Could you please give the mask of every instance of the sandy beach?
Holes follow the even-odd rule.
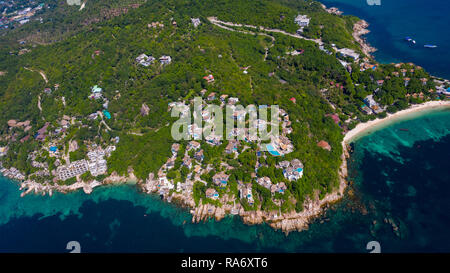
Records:
[[[378,127],[380,128],[384,125],[389,124],[390,120],[392,122],[423,111],[433,110],[434,109],[450,107],[450,101],[432,101],[421,104],[414,105],[407,109],[397,112],[393,114],[389,114],[386,118],[381,119],[377,119],[363,123],[358,124],[355,128],[349,131],[345,136],[343,142],[347,144],[364,135],[370,132]]]

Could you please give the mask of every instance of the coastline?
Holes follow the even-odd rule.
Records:
[[[241,204],[234,204],[224,203],[220,208],[210,204],[202,204],[196,205],[192,197],[180,194],[174,193],[169,197],[162,196],[163,200],[167,202],[172,202],[188,209],[192,215],[192,223],[198,223],[213,218],[217,221],[222,220],[227,215],[238,215],[245,225],[253,225],[266,223],[275,230],[280,230],[287,235],[293,231],[299,231],[306,230],[311,220],[324,212],[323,207],[338,201],[344,196],[344,191],[347,186],[347,163],[346,159],[349,155],[347,150],[343,144],[344,150],[342,157],[343,161],[339,171],[339,187],[335,192],[328,194],[321,200],[316,195],[313,200],[308,198],[304,203],[304,207],[303,211],[299,212],[292,211],[287,213],[281,213],[278,211],[245,211]],[[152,179],[147,179],[145,183],[140,183],[140,187],[143,192],[149,194],[154,194],[158,192],[157,185],[159,181]],[[227,196],[226,200],[230,201],[229,196]]]
[[[339,180],[340,178],[339,188],[334,192],[325,196],[322,200],[310,201],[309,203],[305,203],[305,211],[298,213],[293,213],[283,214],[277,222],[268,222],[269,225],[275,229],[280,229],[287,234],[291,231],[297,230],[298,231],[304,230],[308,225],[310,220],[323,212],[323,207],[327,205],[338,201],[344,196],[344,192],[348,184],[346,179],[348,175],[347,163],[347,159],[350,155],[349,153],[348,144],[361,137],[372,132],[371,130],[378,129],[412,115],[426,111],[432,111],[445,108],[450,108],[450,101],[431,101],[420,104],[412,105],[407,109],[392,114],[388,114],[386,118],[369,121],[364,123],[360,123],[353,129],[347,132],[342,142],[343,153],[341,154],[342,162],[339,171]],[[244,223],[252,224],[254,223],[245,217],[243,219]]]
[[[450,101],[431,101],[420,104],[413,105],[406,109],[393,114],[389,114],[386,118],[361,123],[347,133],[341,143],[343,150],[341,157],[342,161],[339,171],[339,187],[335,192],[328,194],[321,200],[317,198],[305,201],[303,212],[291,212],[278,215],[277,212],[249,211],[245,211],[240,205],[236,205],[239,210],[238,214],[244,223],[250,225],[266,223],[274,229],[279,229],[287,235],[293,231],[301,231],[307,229],[310,221],[324,212],[324,207],[338,201],[344,197],[344,192],[348,185],[347,180],[348,173],[347,164],[347,158],[350,156],[348,146],[352,141],[369,133],[375,128],[384,126],[401,119],[415,114],[430,110],[432,111],[444,108],[450,107]],[[193,216],[192,221],[197,223],[213,217],[218,221],[224,218],[226,214],[230,213],[233,207],[225,205],[221,209],[208,204],[196,206],[193,200],[187,200],[180,196],[176,198],[184,205],[191,208],[191,213]]]
[[[278,214],[278,211],[271,212],[259,211],[245,211],[240,204],[234,205],[225,204],[221,207],[216,207],[209,204],[203,204],[195,205],[193,199],[180,194],[173,194],[173,200],[183,206],[189,208],[192,215],[192,222],[198,222],[207,220],[213,216],[218,222],[228,214],[239,215],[244,223],[250,225],[266,223],[274,229],[279,229],[287,234],[292,231],[301,231],[307,229],[311,220],[324,212],[324,207],[339,200],[344,197],[344,192],[347,187],[347,163],[346,159],[349,157],[348,144],[359,138],[371,132],[379,126],[380,128],[402,117],[404,117],[427,110],[431,110],[439,108],[450,107],[450,101],[430,101],[422,104],[412,105],[407,109],[391,114],[382,119],[377,119],[363,123],[359,123],[355,128],[346,133],[342,142],[343,152],[341,156],[342,163],[339,169],[339,188],[332,193],[328,194],[321,200],[316,196],[313,200],[306,200],[304,204],[304,210],[300,212],[293,212]],[[114,173],[101,182],[95,181],[91,181],[85,182],[81,181],[69,186],[48,186],[32,181],[27,181],[21,182],[21,190],[26,189],[22,194],[23,195],[30,193],[47,193],[51,196],[53,191],[58,191],[66,193],[80,189],[83,189],[86,194],[90,194],[93,188],[101,185],[112,184],[120,184],[132,181],[136,182],[143,192],[148,194],[158,192],[153,187],[154,185],[151,178],[145,181],[139,180],[133,175],[133,171],[129,169],[127,177],[121,177]],[[360,46],[363,53],[369,57],[374,58],[370,54],[375,51],[362,36],[370,32],[368,29],[369,24],[364,20],[359,20],[353,27],[353,36]],[[172,198],[163,200],[171,202]]]
[[[222,220],[227,214],[238,215],[245,224],[252,225],[265,223],[276,230],[280,230],[287,235],[293,231],[300,231],[308,229],[311,220],[323,213],[325,207],[340,200],[344,197],[344,192],[348,186],[347,179],[348,172],[347,167],[347,159],[349,155],[348,145],[355,140],[372,132],[392,123],[422,112],[438,110],[446,108],[450,108],[450,101],[429,101],[421,104],[412,105],[407,109],[391,114],[382,119],[377,119],[363,123],[359,123],[355,128],[347,132],[341,143],[343,150],[341,157],[342,161],[339,171],[339,187],[333,192],[326,195],[321,201],[317,195],[312,200],[308,198],[304,203],[304,210],[300,212],[279,213],[278,211],[245,211],[243,207],[238,203],[232,205],[228,203],[223,204],[222,207],[217,207],[210,204],[202,204],[196,205],[192,197],[175,193],[170,197],[163,196],[164,201],[172,202],[188,209],[192,215],[192,222],[197,223],[213,218],[217,221]],[[75,184],[68,186],[53,186],[45,185],[29,180],[20,182],[20,190],[26,190],[21,193],[22,197],[27,194],[31,193],[44,195],[47,193],[51,196],[54,191],[63,193],[67,193],[81,189],[87,194],[91,193],[94,187],[110,184],[121,184],[133,182],[146,194],[154,194],[158,192],[158,181],[150,174],[148,179],[144,181],[136,178],[132,169],[128,169],[128,176],[120,176],[114,173],[107,177],[101,182],[95,180],[86,182],[79,180]]]
[[[238,215],[245,224],[252,225],[265,223],[276,230],[280,230],[287,235],[293,231],[301,231],[307,229],[310,221],[324,212],[324,207],[338,201],[344,197],[344,192],[348,186],[347,179],[348,172],[347,167],[347,159],[349,155],[348,145],[357,139],[385,126],[411,116],[427,111],[432,111],[450,108],[450,101],[430,101],[420,104],[412,105],[407,109],[391,114],[382,119],[377,119],[363,123],[359,123],[355,128],[347,132],[341,143],[343,150],[341,157],[342,161],[339,171],[339,188],[327,195],[320,201],[317,195],[312,200],[308,198],[304,203],[304,210],[300,212],[279,213],[278,211],[245,211],[243,207],[239,204],[230,204],[226,203],[219,207],[214,206],[210,204],[202,204],[196,205],[192,197],[175,193],[169,198],[163,197],[164,201],[175,203],[189,209],[192,216],[192,222],[196,223],[214,218],[218,221],[222,220],[227,214]],[[101,182],[95,180],[86,182],[79,180],[75,184],[68,186],[53,186],[45,185],[29,180],[20,182],[20,190],[26,190],[21,193],[22,197],[27,194],[31,193],[44,195],[47,193],[51,196],[54,191],[63,193],[67,193],[81,189],[87,194],[91,193],[94,187],[110,184],[121,184],[133,182],[146,194],[153,194],[158,192],[157,182],[150,173],[148,180],[143,181],[136,178],[132,169],[129,169],[128,176],[120,176],[115,173],[110,175]]]
[[[18,182],[20,186],[19,190],[22,191],[20,196],[23,197],[28,194],[39,194],[44,195],[49,194],[49,196],[53,196],[53,192],[59,192],[64,194],[82,189],[85,194],[91,194],[94,188],[99,186],[113,184],[120,184],[133,183],[135,184],[140,182],[133,173],[132,171],[126,176],[120,176],[114,172],[102,181],[93,180],[89,181],[85,181],[78,179],[76,183],[69,185],[56,185],[42,184],[37,182],[33,180],[18,180],[13,177],[5,176],[0,174],[1,176],[14,181]]]
[[[359,123],[355,128],[351,130],[345,135],[343,143],[349,144],[360,137],[372,132],[371,130],[377,129],[377,127],[382,128],[382,126],[388,125],[391,122],[396,121],[411,115],[414,114],[429,110],[435,110],[450,107],[450,101],[431,101],[420,104],[413,105],[408,108],[404,110],[399,111],[393,114],[388,114],[387,118],[380,119],[378,118],[374,120],[363,123]]]
[[[363,36],[371,32],[370,31],[369,28],[368,30],[369,24],[368,22],[364,20],[359,20],[361,21],[356,22],[353,27],[353,34],[352,32],[353,37],[359,44],[363,53],[370,58],[374,59],[374,57],[370,54],[378,50],[376,48],[371,46],[366,39],[361,36]]]
[[[374,57],[370,54],[377,51],[377,48],[373,47],[369,43],[363,36],[368,34],[371,31],[367,28],[369,27],[369,23],[362,19],[360,21],[356,22],[353,26],[353,31],[352,35],[355,40],[360,46],[361,51],[368,57],[374,59]],[[328,8],[322,3],[320,3],[323,9],[327,11],[328,13],[337,15],[338,16],[342,15],[344,12],[335,7]]]
[[[304,210],[300,212],[292,212],[279,214],[278,210],[274,212],[258,211],[245,211],[243,207],[239,204],[232,205],[224,203],[222,207],[216,207],[210,204],[203,204],[195,205],[193,198],[187,198],[183,195],[174,193],[170,199],[164,197],[164,202],[171,202],[184,207],[189,210],[192,215],[192,222],[197,223],[213,218],[217,221],[222,220],[227,214],[238,215],[244,224],[251,225],[266,223],[275,230],[280,230],[287,235],[293,231],[299,231],[306,230],[312,220],[324,212],[324,208],[331,204],[339,201],[344,197],[344,193],[348,185],[347,178],[348,173],[347,164],[347,159],[350,155],[348,145],[359,138],[392,123],[426,111],[432,111],[450,108],[450,101],[430,101],[420,104],[412,105],[408,108],[392,114],[388,114],[387,118],[377,119],[363,123],[359,123],[355,128],[346,133],[341,143],[343,150],[341,157],[342,161],[339,171],[339,188],[327,195],[321,200],[316,196],[314,200],[308,199],[304,202]],[[21,195],[21,197],[30,193],[45,195],[47,193],[51,196],[53,191],[57,191],[63,193],[67,193],[82,189],[86,194],[90,194],[94,187],[110,184],[123,184],[132,182],[138,186],[144,194],[153,194],[158,192],[156,185],[157,181],[151,176],[145,181],[136,178],[130,168],[128,176],[120,176],[114,173],[107,177],[102,182],[94,181],[85,182],[81,181],[69,186],[46,186],[33,181],[25,181],[19,182],[21,190],[26,189]]]

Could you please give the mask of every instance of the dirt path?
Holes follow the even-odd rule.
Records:
[[[80,11],[84,9],[87,1],[86,1],[82,3],[80,8],[79,11]]]
[[[40,74],[43,78],[46,83],[48,83],[48,80],[44,72],[43,71],[39,71]]]
[[[100,115],[102,120],[101,119],[101,124],[102,124],[108,129],[106,130],[112,131],[112,129],[108,126],[104,120],[103,115],[104,114],[100,111],[96,112]]]
[[[25,69],[32,72],[37,72],[41,75],[45,82],[46,83],[48,83],[48,80],[45,74],[42,70],[40,71],[35,70],[25,67],[23,68]],[[39,93],[38,98],[37,106],[40,111],[41,115],[42,113],[42,109],[43,111],[41,104],[41,93],[40,95]]]
[[[257,28],[256,26],[248,25],[235,24],[230,22],[225,22],[218,20],[214,17],[208,17],[208,20],[213,24],[223,29],[231,31],[243,33],[243,34],[256,35],[254,34],[265,36],[271,38],[272,42],[272,43],[268,48],[266,47],[263,61],[266,61],[268,55],[269,49],[273,47],[276,40],[274,37],[265,33],[260,32],[256,33],[256,32],[247,31],[235,30],[235,29],[224,26],[225,25],[239,27],[243,27],[241,26],[258,29]]]
[[[41,113],[42,113],[41,100],[41,95],[39,94],[38,98],[38,102],[37,106]]]
[[[39,71],[35,70],[25,67],[24,68],[24,69],[34,72],[38,72],[42,77],[44,79],[45,83],[48,83],[48,80],[45,73],[41,70]]]
[[[112,130],[105,122],[102,118],[102,121],[101,121],[104,126],[110,131]]]

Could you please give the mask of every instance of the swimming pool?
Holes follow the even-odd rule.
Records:
[[[274,149],[276,148],[272,147],[274,146],[270,144],[266,144],[267,151],[272,155],[275,156],[280,156],[280,153]]]

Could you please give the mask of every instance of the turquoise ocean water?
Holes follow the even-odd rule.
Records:
[[[65,248],[68,241],[80,241],[82,252],[367,252],[366,243],[375,240],[380,242],[382,252],[450,252],[450,236],[445,228],[450,224],[450,204],[447,200],[450,190],[450,164],[448,158],[450,151],[450,109],[419,113],[391,124],[359,139],[353,145],[354,151],[348,162],[351,185],[344,199],[331,207],[311,224],[307,231],[291,233],[289,237],[264,225],[246,226],[236,217],[230,216],[219,222],[213,220],[198,224],[190,224],[190,214],[185,210],[163,202],[157,197],[140,193],[135,185],[108,186],[96,188],[90,196],[80,191],[64,195],[60,194],[49,196],[29,195],[22,198],[15,182],[0,177],[0,252],[69,252]],[[450,60],[449,51],[440,51],[438,56],[419,47],[413,48],[401,41],[404,35],[413,36],[420,43],[438,43],[442,50],[449,35],[441,35],[448,25],[447,1],[427,0],[427,7],[417,6],[420,1],[392,0],[381,0],[382,5],[378,7],[367,6],[364,1],[339,0],[326,3],[342,8],[348,14],[354,14],[370,21],[372,33],[367,37],[373,45],[381,50],[375,56],[381,61],[412,61],[441,76],[450,75],[446,60]],[[421,14],[421,20],[413,19]]]
[[[446,198],[450,192],[450,177],[448,156],[450,152],[450,109],[423,113],[392,124],[360,139],[354,143],[354,152],[349,162],[351,187],[344,200],[329,208],[325,214],[315,220],[307,231],[291,233],[287,238],[283,233],[274,231],[266,225],[246,226],[236,217],[231,216],[219,222],[213,220],[198,224],[191,224],[189,213],[185,210],[163,202],[157,197],[140,193],[134,185],[109,186],[96,188],[90,196],[80,191],[68,194],[55,194],[51,196],[28,195],[21,199],[17,184],[3,178],[0,182],[0,252],[64,252],[68,241],[76,240],[81,243],[82,251],[97,252],[282,252],[365,252],[366,243],[373,240],[379,241],[384,252],[408,251],[449,251],[450,235],[444,230],[450,223],[450,205]]]

